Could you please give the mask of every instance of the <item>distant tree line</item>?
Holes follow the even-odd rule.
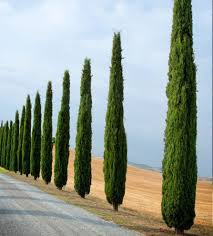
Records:
[[[163,164],[162,205],[162,211],[163,219],[169,227],[174,227],[177,234],[182,234],[193,225],[195,216],[195,203],[197,176],[196,155],[197,116],[196,97],[196,67],[194,61],[192,29],[192,11],[191,0],[174,0],[173,22],[169,63],[168,83],[166,93],[168,100],[168,107],[165,134],[165,144]],[[67,184],[69,153],[70,127],[70,73],[65,70],[62,84],[63,90],[60,110],[58,114],[56,137],[52,137],[52,128],[53,96],[52,85],[49,80],[47,87],[42,127],[42,117],[40,95],[38,91],[36,94],[33,113],[33,124],[31,133],[31,118],[32,108],[30,96],[28,95],[20,117],[17,110],[14,121],[1,122],[0,131],[0,166],[12,171],[33,176],[35,180],[41,176],[46,184],[50,183],[54,172],[54,182],[59,191]],[[113,39],[112,53],[109,83],[109,87],[104,140],[104,162],[103,167],[106,198],[116,212],[122,203],[125,193],[125,189],[127,166],[127,139],[124,124],[124,110],[123,106],[124,94],[122,63],[122,50],[120,33],[115,33]],[[92,126],[91,61],[87,57],[84,62],[81,79],[80,94],[80,103],[78,113],[74,168],[74,187],[77,193],[83,198],[89,194],[92,180],[91,161],[92,139]],[[55,155],[54,170],[52,170],[52,150],[55,144]]]
[[[52,137],[52,127],[53,97],[52,84],[49,80],[47,88],[42,127],[42,116],[40,94],[36,93],[33,111],[30,95],[27,96],[25,105],[22,108],[22,113],[19,118],[19,111],[16,111],[14,121],[1,122],[0,133],[0,165],[9,170],[28,176],[33,176],[35,180],[41,176],[46,184],[50,183],[52,179],[52,173],[54,172],[54,182],[59,191],[66,185],[68,176],[69,147],[70,135],[70,75],[68,71],[65,71],[62,85],[63,89],[62,93],[61,106],[58,117],[56,137]],[[106,117],[104,161],[105,191],[108,202],[113,205],[114,210],[118,210],[118,206],[122,203],[125,192],[125,187],[127,163],[127,149],[126,136],[123,121],[123,83],[121,45],[120,33],[114,33],[110,74],[108,104]],[[84,62],[82,73],[80,91],[80,102],[78,114],[77,125],[76,144],[74,166],[74,187],[77,193],[83,198],[90,193],[90,188],[92,180],[91,161],[92,139],[92,105],[91,82],[92,77],[91,70],[91,61],[87,57]],[[53,154],[52,156],[53,145],[55,145],[55,153],[54,170],[52,168]]]

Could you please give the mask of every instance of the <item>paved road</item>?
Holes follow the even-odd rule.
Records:
[[[66,203],[50,195],[43,192],[37,188],[23,182],[18,181],[10,177],[0,173],[0,235],[3,236],[56,236],[75,235],[96,236],[94,235],[133,236],[138,235],[133,231],[129,231],[120,227],[115,224],[105,221],[82,209]]]

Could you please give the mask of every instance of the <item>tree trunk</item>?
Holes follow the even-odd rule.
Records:
[[[175,231],[177,235],[184,235],[184,230],[180,229],[177,229],[176,227]]]
[[[117,203],[113,203],[113,209],[114,211],[118,211],[118,204]]]

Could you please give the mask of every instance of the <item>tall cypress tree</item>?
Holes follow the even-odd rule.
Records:
[[[1,162],[2,148],[3,139],[4,131],[4,125],[2,120],[1,125],[0,131],[1,129],[0,138],[0,165],[1,167]]]
[[[34,176],[34,180],[35,179],[39,178],[40,173],[40,169],[41,151],[41,107],[40,96],[38,92],[37,92],[35,100],[34,113],[33,127],[32,134],[31,151],[30,170],[32,176]]]
[[[3,141],[2,148],[2,152],[1,159],[2,167],[6,167],[6,152],[7,142],[9,129],[8,120],[5,124],[4,129]]]
[[[23,140],[22,151],[22,172],[24,175],[25,173],[27,178],[30,172],[30,161],[31,143],[31,104],[30,97],[29,95],[27,96],[26,105],[25,117],[24,126]]]
[[[5,126],[6,128],[6,122],[3,126],[2,131],[2,137],[1,150],[1,165],[3,168],[3,156],[4,142],[5,134],[6,130]]]
[[[177,234],[183,234],[184,230],[188,230],[193,225],[195,216],[195,202],[197,175],[196,152],[197,117],[196,96],[196,67],[194,61],[192,23],[192,11],[191,0],[174,0],[173,21],[171,41],[171,46],[169,60],[169,71],[168,75],[169,79],[167,86],[166,93],[168,100],[168,107],[166,123],[164,157],[163,163],[162,210],[163,219],[169,227],[174,227]]]
[[[11,142],[10,146],[11,144],[10,153],[10,159],[9,168],[12,172],[13,168],[13,151],[12,153],[13,147],[13,139],[14,129],[15,123],[13,123],[11,133],[11,137],[10,144]]]
[[[42,139],[41,158],[41,171],[42,177],[46,184],[49,184],[47,183],[51,182],[52,170],[52,95],[53,97],[52,90],[52,85],[50,81],[48,83],[46,94],[46,98],[44,114],[43,129]]]
[[[85,194],[89,194],[90,190],[91,180],[91,159],[92,137],[92,126],[91,128],[92,116],[91,111],[92,107],[91,86],[91,67],[89,59],[85,59],[84,64],[81,81],[81,91],[80,93],[81,97],[78,115],[77,127],[76,144],[75,152],[74,169],[75,172],[74,177],[74,186],[77,193],[83,198],[85,197]]]
[[[69,147],[70,131],[69,133],[70,127],[70,79],[69,72],[65,70],[63,81],[63,92],[61,104],[61,109],[58,116],[58,120],[56,136],[55,164],[54,169],[54,181],[57,188],[61,190],[64,185],[66,185],[67,179],[68,157],[69,159]]]
[[[108,103],[106,117],[105,135],[104,140],[105,141],[104,148],[104,167],[105,191],[106,197],[109,203],[113,205],[113,209],[117,212],[119,204],[122,204],[125,191],[126,174],[127,166],[127,144],[125,130],[123,120],[124,113],[123,108],[123,80],[122,65],[121,44],[120,33],[114,33],[110,75],[109,90],[108,99]]]
[[[18,161],[17,152],[18,148],[19,136],[19,115],[18,111],[16,111],[15,120],[13,135],[13,140],[12,153],[13,167],[13,171],[16,172],[18,171]]]
[[[18,170],[22,176],[22,151],[23,137],[24,129],[25,113],[25,106],[23,106],[22,111],[22,113],[20,125],[19,140],[17,153],[18,165]]]
[[[6,169],[8,169],[9,171],[10,167],[11,151],[11,146],[12,148],[11,143],[12,135],[13,127],[13,123],[14,122],[10,121],[10,125],[8,131],[7,145],[6,148]]]

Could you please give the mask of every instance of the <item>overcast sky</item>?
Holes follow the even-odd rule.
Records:
[[[83,0],[0,0],[0,119],[5,120],[14,119],[16,109],[21,110],[27,95],[30,94],[34,105],[35,94],[38,89],[42,100],[42,111],[44,102],[47,82],[51,80],[53,84],[54,100],[54,113],[53,120],[55,133],[62,91],[61,87],[64,69],[69,69],[71,76],[71,146],[74,147],[76,131],[76,123],[79,101],[79,89],[83,61],[85,57],[91,58],[92,73],[93,117],[93,154],[103,156],[103,142],[108,89],[109,71],[110,65],[113,31],[121,31],[123,54],[123,66],[125,90],[125,124],[128,141],[128,160],[136,163],[147,164],[154,167],[160,167],[163,156],[163,139],[167,106],[165,91],[167,80],[173,1],[169,0],[164,1],[154,0],[93,0],[89,1]],[[199,176],[211,176],[211,150],[212,130],[211,107],[211,75],[212,39],[211,0],[193,0],[194,40],[194,48],[197,67],[198,99],[198,127],[197,150]]]

